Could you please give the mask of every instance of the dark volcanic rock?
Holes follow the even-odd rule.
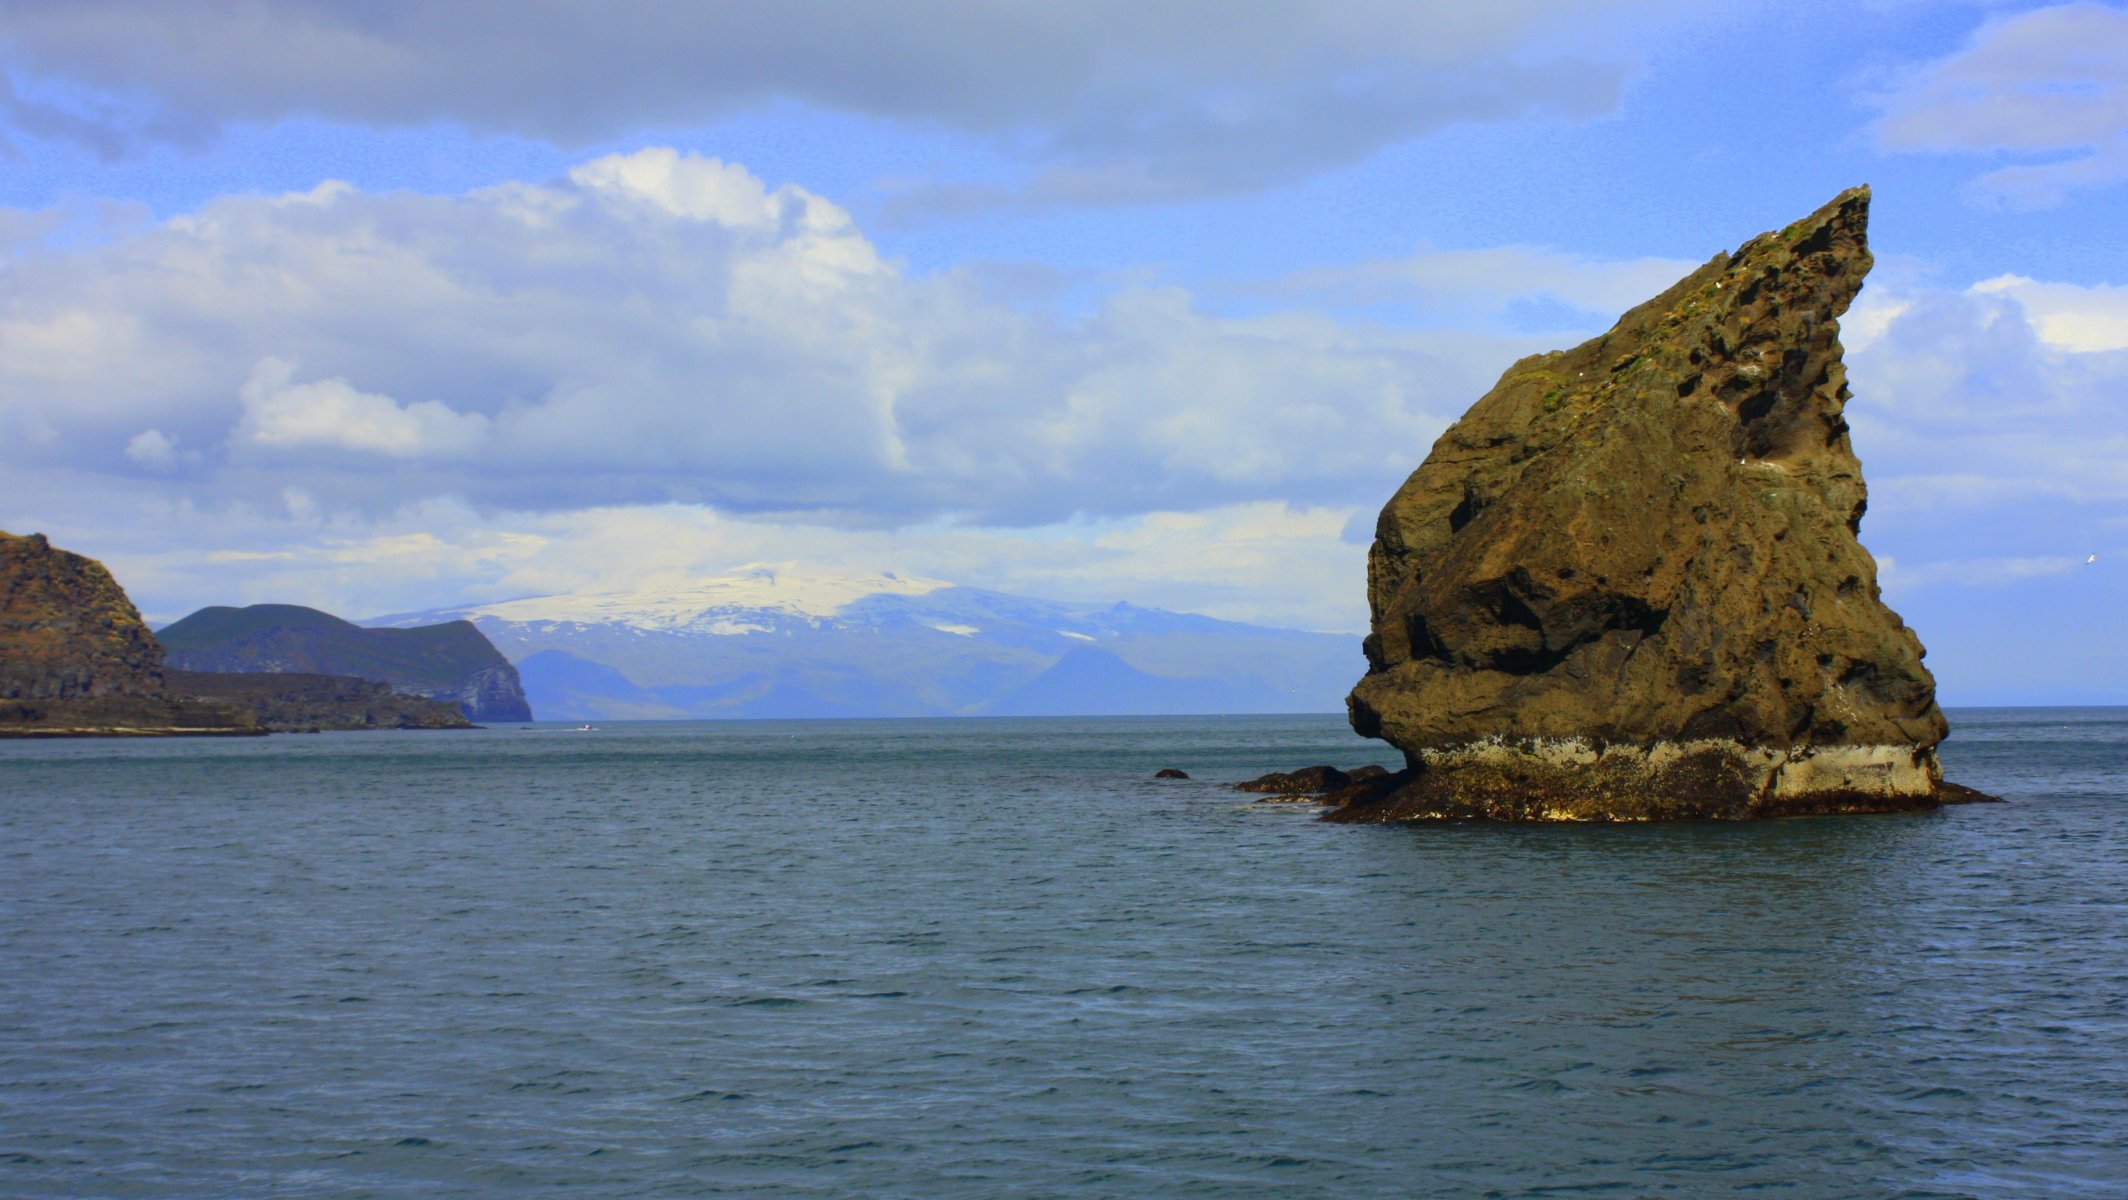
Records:
[[[1187,780],[1191,777],[1187,773],[1175,768],[1163,768],[1156,772],[1154,778],[1159,779]]]
[[[1347,820],[1464,816],[1601,820],[1900,809],[1935,804],[1941,779],[1934,748],[1947,731],[1917,637],[1880,601],[1873,560],[1856,539],[1866,494],[1842,413],[1848,397],[1838,323],[1872,264],[1865,237],[1869,192],[1857,187],[1803,220],[1717,257],[1583,346],[1521,360],[1445,434],[1382,512],[1369,562],[1369,670],[1348,699],[1353,728],[1405,750],[1411,776],[1386,794],[1376,785],[1331,816]]]
[[[273,732],[304,732],[388,729],[478,729],[464,716],[458,704],[400,693],[386,684],[354,677],[291,673],[219,673],[166,670],[165,676],[170,692],[179,696],[224,704],[249,712],[258,723]]]
[[[1268,793],[1291,794],[1321,794],[1341,789],[1352,782],[1351,776],[1333,766],[1319,765],[1288,772],[1268,774],[1233,786],[1238,790]]]
[[[516,670],[472,623],[463,620],[407,629],[368,629],[317,610],[299,606],[263,604],[240,608],[217,606],[203,609],[161,630],[172,668],[214,673],[288,673],[347,676],[378,681],[409,694],[457,704],[471,720],[524,721],[532,717]]]
[[[178,699],[165,691],[163,649],[109,571],[98,561],[52,547],[41,533],[22,537],[0,532],[0,736],[261,732],[244,715],[224,707]]]

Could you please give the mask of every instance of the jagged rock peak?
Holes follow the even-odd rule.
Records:
[[[1838,325],[1873,262],[1865,240],[1870,192],[1858,186],[1803,219],[1714,258],[1583,346],[1522,359],[1452,427],[1382,511],[1369,560],[1369,669],[1348,700],[1354,728],[1404,749],[1413,779],[1380,803],[1340,811],[1341,820],[1436,816],[1564,817],[1737,816],[1933,804],[1941,780],[1933,749],[1947,731],[1918,639],[1879,598],[1874,561],[1857,540],[1866,494],[1843,414],[1849,396]]]

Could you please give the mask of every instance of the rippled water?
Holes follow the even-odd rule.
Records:
[[[1213,783],[1324,760],[1355,766],[1378,755],[1332,717],[634,725],[600,731],[330,735],[235,741],[0,743],[0,1193],[11,1195],[896,1196],[2120,1196],[2128,1170],[2128,709],[1955,712],[1950,774],[2014,802],[1918,815],[1633,828],[1331,827]],[[1197,780],[1153,783],[1163,765]]]

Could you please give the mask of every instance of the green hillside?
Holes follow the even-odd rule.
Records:
[[[279,673],[350,676],[381,682],[406,693],[459,703],[470,719],[504,721],[531,719],[515,669],[471,622],[461,620],[407,629],[367,629],[318,610],[294,605],[264,604],[240,608],[217,606],[202,609],[158,631],[171,669],[216,673]]]

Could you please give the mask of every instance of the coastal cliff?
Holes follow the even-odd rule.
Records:
[[[216,606],[202,609],[164,628],[160,634],[173,668],[204,673],[287,673],[354,677],[379,682],[404,693],[458,705],[471,721],[530,721],[531,713],[516,670],[471,622],[460,620],[408,629],[367,629],[318,610],[292,605],[263,604],[239,608]]]
[[[1917,636],[1880,599],[1874,562],[1857,538],[1867,495],[1842,412],[1849,397],[1838,325],[1873,262],[1865,240],[1870,192],[1856,187],[1802,220],[1716,257],[1585,345],[1521,360],[1446,433],[1382,511],[1369,558],[1368,670],[1347,701],[1353,728],[1404,750],[1408,771],[1364,789],[1330,817],[1353,821],[1456,817],[1595,820],[1754,816],[1927,807],[1963,792],[1942,782],[1935,749],[1947,730]]]
[[[109,571],[99,561],[52,547],[42,533],[22,537],[0,531],[0,736],[262,733],[247,715],[222,705],[173,696],[165,686],[163,649]]]

